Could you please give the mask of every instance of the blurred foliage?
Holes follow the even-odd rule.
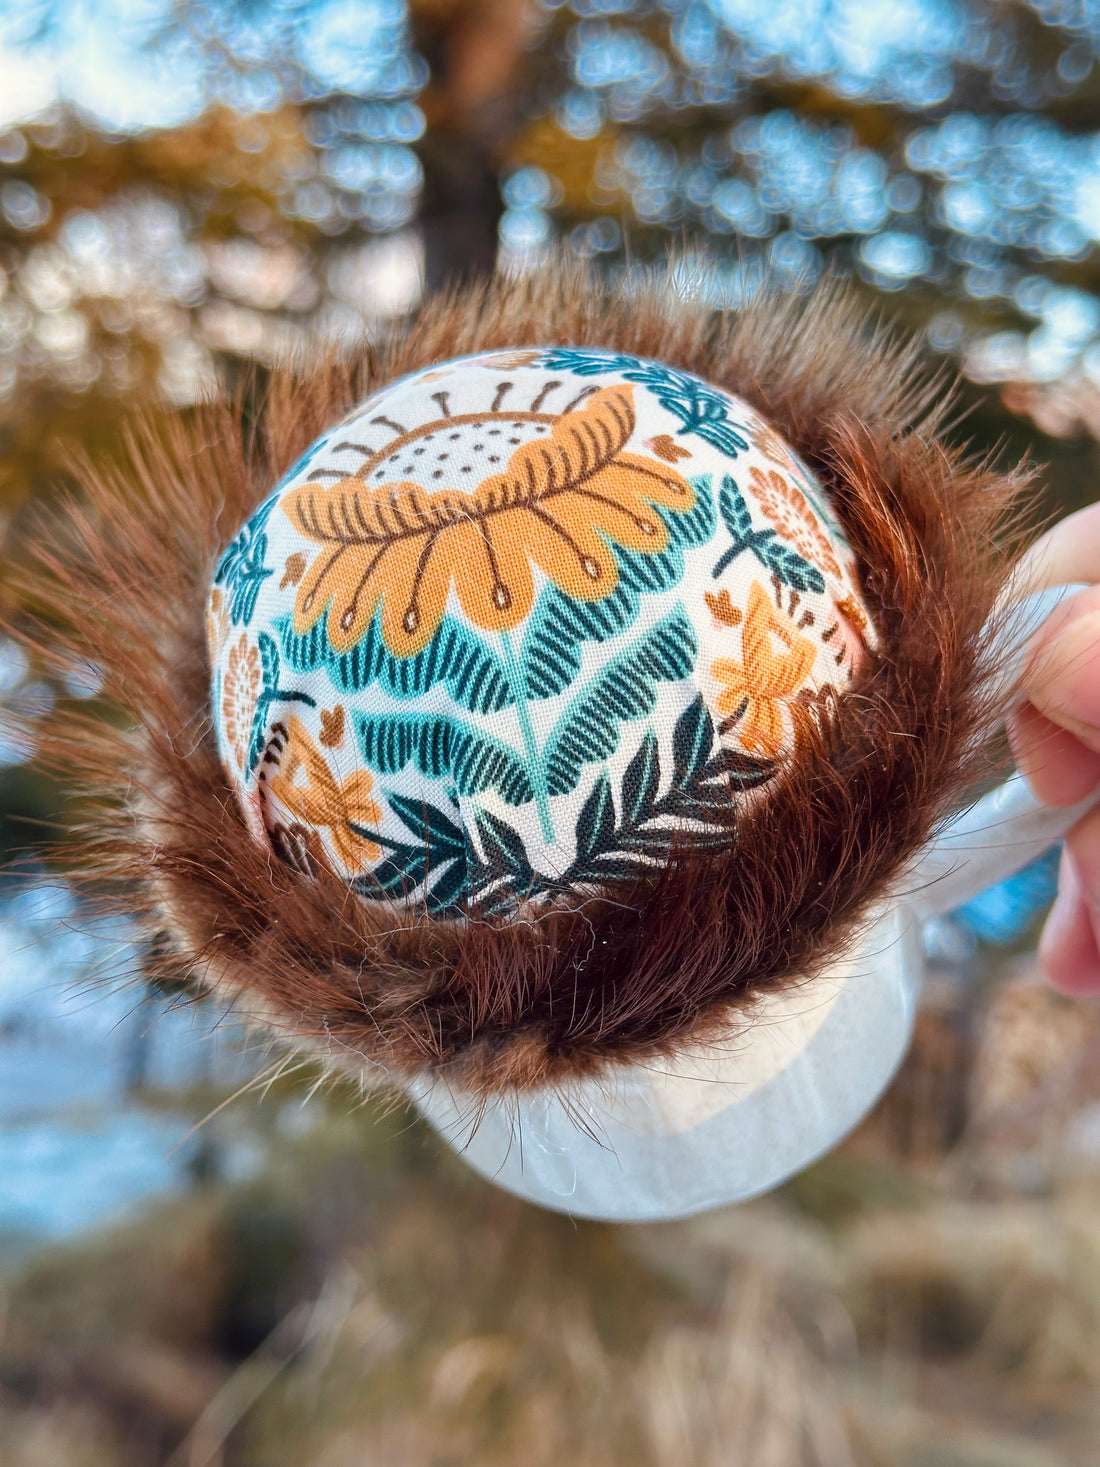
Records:
[[[195,399],[233,361],[274,358],[316,334],[357,343],[415,306],[420,288],[503,261],[529,269],[556,238],[611,265],[663,257],[671,241],[705,246],[715,301],[735,305],[768,272],[800,288],[828,267],[849,274],[977,379],[1008,383],[1007,406],[1059,434],[1100,429],[1097,264],[1100,212],[1100,12],[1094,0],[893,0],[491,0],[254,0],[151,0],[133,7],[102,0],[5,0],[0,7],[0,65],[13,82],[37,77],[43,106],[21,121],[16,83],[0,143],[0,389],[4,394],[3,495],[10,503],[53,461],[55,429],[85,438],[110,405],[155,393],[179,403]]]
[[[849,276],[868,301],[923,335],[930,353],[963,369],[962,432],[1016,460],[1030,451],[1049,464],[1047,509],[1083,502],[1100,465],[1100,6],[1091,0],[504,0],[0,0],[0,529],[17,548],[22,505],[43,501],[76,446],[109,454],[121,412],[150,398],[185,407],[222,381],[325,338],[353,350],[407,319],[425,289],[502,265],[528,271],[560,243],[617,275],[680,251],[669,289],[705,289],[717,305],[736,307],[766,274],[783,286],[804,290],[826,269]],[[9,650],[0,657],[0,696],[24,709],[56,693]],[[19,757],[0,737],[0,762]]]

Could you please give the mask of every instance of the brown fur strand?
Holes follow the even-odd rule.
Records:
[[[138,906],[151,934],[167,933],[174,963],[299,1042],[325,1046],[332,1059],[393,1080],[428,1071],[483,1094],[528,1087],[658,1055],[726,1030],[734,1011],[836,956],[863,915],[983,770],[985,626],[1007,568],[996,537],[1024,481],[969,462],[937,440],[945,396],[923,377],[914,349],[872,330],[840,290],[826,286],[807,300],[762,297],[735,315],[675,300],[667,284],[617,296],[576,268],[556,267],[532,279],[498,282],[434,301],[378,361],[323,362],[273,376],[255,424],[242,431],[239,404],[219,402],[185,415],[145,414],[127,431],[124,468],[79,466],[84,490],[63,531],[44,525],[24,602],[42,610],[23,635],[58,666],[94,662],[125,720],[70,714],[40,732],[40,755],[84,791],[93,815],[78,844],[81,868],[125,910]],[[719,857],[680,849],[664,873],[651,881],[505,921],[447,922],[361,903],[336,877],[295,873],[250,839],[218,761],[209,714],[202,613],[215,559],[290,462],[352,405],[393,378],[446,358],[496,348],[557,344],[603,346],[676,364],[749,399],[821,475],[857,554],[883,650],[837,707],[817,743],[805,741]]]

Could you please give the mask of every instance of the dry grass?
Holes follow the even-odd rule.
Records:
[[[284,1147],[259,1183],[193,1196],[123,1233],[43,1258],[7,1284],[0,1336],[0,1460],[7,1467],[606,1467],[1090,1467],[1100,1460],[1100,1176],[1080,1143],[1082,1109],[1093,1101],[1100,1011],[1071,1006],[1019,975],[976,1015],[948,992],[923,1020],[911,1065],[874,1117],[843,1149],[775,1197],[682,1223],[634,1229],[571,1223],[494,1192],[401,1118],[342,1113],[338,1102],[324,1130]]]

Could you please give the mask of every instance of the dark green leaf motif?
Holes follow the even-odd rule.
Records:
[[[437,806],[427,801],[416,801],[391,792],[387,797],[390,807],[414,838],[407,842],[397,841],[378,832],[352,824],[351,828],[359,835],[382,846],[389,854],[370,874],[356,879],[352,886],[363,897],[401,901],[411,899],[421,887],[425,904],[430,911],[440,911],[455,907],[465,893],[467,882],[467,842],[461,826]]]
[[[573,884],[651,874],[671,854],[675,822],[690,822],[690,844],[695,848],[722,848],[733,840],[730,793],[757,787],[774,777],[777,766],[773,761],[758,760],[718,748],[715,728],[701,695],[697,695],[677,720],[673,735],[673,769],[668,789],[660,796],[660,761],[656,735],[650,730],[624,772],[619,797],[620,814],[616,821],[607,771],[600,775],[579,816],[576,828],[577,857],[564,879]]]
[[[609,776],[606,771],[600,773],[592,790],[579,812],[575,827],[576,845],[576,862],[582,866],[590,863],[593,857],[612,843],[616,832],[616,820]]]
[[[358,834],[383,846],[388,855],[370,876],[357,879],[356,888],[362,896],[400,900],[413,898],[420,890],[429,911],[474,910],[484,915],[513,906],[517,900],[575,890],[578,886],[650,875],[669,857],[677,824],[691,830],[688,839],[695,848],[721,849],[733,840],[730,794],[758,787],[773,778],[779,765],[719,747],[713,722],[701,695],[697,695],[679,717],[673,731],[671,779],[661,795],[661,765],[656,734],[650,728],[623,773],[617,803],[607,768],[600,771],[575,820],[575,858],[564,871],[552,876],[532,869],[523,836],[498,814],[480,807],[473,810],[479,849],[463,834],[457,804],[452,818],[434,803],[389,793],[388,804],[413,837],[407,843],[353,825]]]
[[[679,607],[642,635],[590,679],[560,714],[538,759],[549,795],[567,794],[576,788],[586,764],[608,758],[619,745],[621,723],[653,714],[659,682],[680,680],[692,671],[697,650],[694,630]],[[451,903],[464,893],[476,904],[512,901],[520,894],[558,890],[558,880],[532,870],[522,836],[497,814],[480,807],[473,812],[483,856],[465,847],[461,853],[463,877],[457,876],[459,828],[428,801],[421,816],[426,844],[396,843],[377,832],[361,832],[389,851],[373,881],[359,887],[365,895],[407,896],[423,886],[432,907],[441,903],[436,885],[429,885],[431,870],[443,863],[447,868],[443,889]],[[366,764],[387,776],[413,763],[427,779],[441,781],[450,796],[476,796],[492,790],[513,807],[535,799],[530,770],[505,742],[457,719],[431,714],[357,716],[356,734]],[[592,879],[609,874],[608,854],[617,849],[615,808],[608,774],[604,769],[582,807],[577,826],[578,855],[573,865]],[[660,775],[655,736],[650,730],[630,762],[624,782],[624,818],[631,829],[679,808],[674,788],[659,809],[655,805]],[[698,710],[677,725],[677,739],[690,741],[699,757],[675,754],[674,769],[690,783],[709,744],[702,735],[713,738],[713,729],[700,699]],[[390,793],[389,804],[407,826],[416,807],[408,798]],[[665,847],[668,840],[651,831],[636,834],[635,848]],[[438,831],[443,844],[431,845]]]
[[[622,783],[623,822],[631,825],[646,819],[656,800],[660,779],[660,764],[656,738],[653,731],[649,729],[643,742],[627,766]]]
[[[715,741],[715,732],[712,719],[701,695],[696,697],[679,718],[674,729],[672,745],[673,757],[673,787],[688,788],[703,774]]]
[[[753,530],[749,508],[734,479],[728,474],[723,476],[719,497],[719,511],[732,541],[714,566],[712,574],[716,579],[737,556],[750,551],[769,572],[783,584],[798,592],[823,592],[826,582],[819,569],[778,538],[775,528]]]
[[[568,892],[584,885],[649,876],[670,856],[677,826],[689,832],[686,837],[695,849],[726,848],[734,838],[730,793],[750,791],[774,778],[778,764],[720,748],[712,719],[700,694],[696,696],[676,721],[673,736],[673,766],[668,788],[660,795],[661,769],[657,737],[651,728],[623,772],[617,806],[608,770],[600,771],[575,821],[575,858],[563,872],[553,877],[531,870],[521,836],[498,817],[478,812],[478,832],[486,856],[482,862],[471,858],[468,869],[470,904],[480,910],[498,909],[522,896]]]
[[[529,891],[537,879],[530,865],[522,837],[505,821],[490,811],[478,808],[475,815],[477,829],[485,860],[470,874],[471,886],[484,887],[494,880],[503,881],[509,897],[516,893]]]

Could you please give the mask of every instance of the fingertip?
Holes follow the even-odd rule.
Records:
[[[1059,893],[1048,917],[1040,941],[1038,955],[1040,970],[1052,987],[1065,994],[1077,997],[1100,995],[1100,950],[1093,915],[1085,901],[1080,882],[1068,851],[1063,851],[1059,880]]]
[[[1009,738],[1018,769],[1024,775],[1036,796],[1043,803],[1057,807],[1069,807],[1083,799],[1100,784],[1100,751],[1086,747],[1077,736],[1052,721],[1030,703],[1024,703],[1015,710],[1009,721]]]

